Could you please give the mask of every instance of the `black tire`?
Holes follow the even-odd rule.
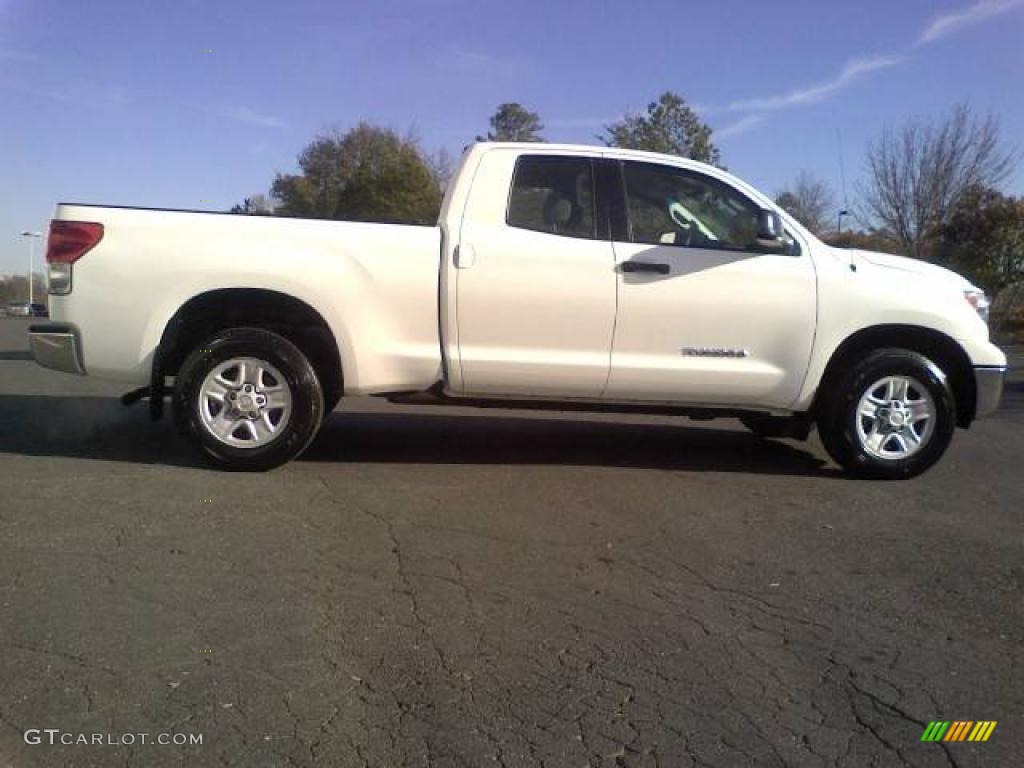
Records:
[[[839,378],[835,390],[825,394],[825,401],[818,420],[818,430],[824,447],[831,457],[849,473],[855,476],[879,479],[904,479],[918,475],[933,466],[948,448],[955,428],[955,406],[954,397],[944,372],[933,362],[919,353],[903,349],[892,348],[877,350],[864,357]],[[932,423],[914,429],[921,434],[920,446],[906,456],[883,457],[876,454],[880,447],[869,448],[859,434],[866,432],[873,419],[858,413],[860,401],[870,390],[878,392],[873,386],[887,377],[904,377],[911,382],[908,399],[926,400],[918,385],[930,397],[933,408]],[[897,453],[908,444],[898,434],[889,438],[883,438],[881,448],[888,446]],[[901,431],[898,427],[886,424],[885,430]]]
[[[182,365],[176,377],[172,403],[174,419],[179,431],[206,457],[222,468],[245,471],[263,471],[279,466],[299,456],[313,440],[320,426],[324,411],[323,393],[314,368],[300,350],[288,340],[272,332],[254,328],[235,328],[221,331],[192,352]],[[236,358],[256,358],[269,364],[279,372],[289,390],[291,405],[287,421],[268,443],[254,447],[239,447],[227,444],[213,434],[205,424],[200,409],[201,388],[208,374],[220,365]]]

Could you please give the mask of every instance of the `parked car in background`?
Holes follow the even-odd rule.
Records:
[[[0,308],[0,314],[5,314],[11,317],[49,317],[48,307],[44,304],[38,303],[18,302],[11,302],[4,308]]]
[[[31,312],[30,305],[26,302],[10,302],[6,308],[6,315],[12,317],[27,317],[31,316]]]
[[[956,273],[918,260],[827,246],[763,194],[719,168],[676,157],[603,147],[478,143],[467,151],[450,185],[436,227],[245,216],[61,204],[51,225],[46,258],[53,322],[31,326],[31,345],[37,363],[54,369],[116,380],[137,388],[125,402],[148,396],[152,415],[159,419],[169,385],[176,424],[198,449],[226,468],[267,469],[300,455],[343,394],[365,394],[440,404],[736,416],[757,435],[805,438],[814,424],[832,458],[852,473],[887,478],[909,478],[937,462],[955,431],[998,407],[1007,359],[989,340],[986,296]]]

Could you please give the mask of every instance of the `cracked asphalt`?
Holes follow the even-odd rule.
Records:
[[[575,416],[392,406],[366,400],[345,401],[302,460],[265,475],[227,474],[201,467],[166,423],[151,425],[143,407],[123,408],[119,388],[39,369],[27,358],[24,320],[2,319],[0,340],[0,766],[666,766],[1014,766],[1024,764],[1024,475],[1024,384],[1013,383],[1002,413],[958,434],[944,461],[925,476],[903,483],[858,482],[842,478],[816,441],[759,441],[730,420],[708,424],[659,417]],[[67,734],[202,734],[202,745],[27,744],[25,730],[48,728]],[[931,744],[918,741],[929,720],[998,720],[988,743]]]

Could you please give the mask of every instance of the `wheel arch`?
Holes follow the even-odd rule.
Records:
[[[967,352],[951,337],[939,331],[922,326],[895,324],[885,324],[860,329],[843,340],[832,353],[821,378],[811,408],[812,415],[817,416],[828,393],[834,389],[843,373],[849,366],[872,350],[890,347],[907,349],[923,355],[934,362],[946,376],[954,396],[957,426],[967,428],[974,419],[977,393],[972,364]]]
[[[162,417],[164,381],[166,376],[174,376],[193,348],[217,332],[232,327],[255,327],[275,332],[294,343],[311,362],[323,387],[325,402],[335,402],[344,392],[343,363],[339,344],[333,332],[321,313],[306,302],[289,294],[274,290],[258,288],[220,288],[196,294],[183,303],[166,322],[153,358],[151,381],[150,413],[154,420]]]

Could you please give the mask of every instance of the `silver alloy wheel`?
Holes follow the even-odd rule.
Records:
[[[926,388],[912,376],[894,375],[880,379],[867,388],[858,404],[856,421],[858,438],[863,449],[871,456],[885,460],[903,460],[919,452],[929,441],[934,431],[937,414],[935,402]]]
[[[292,392],[285,379],[277,369],[266,361],[251,357],[236,357],[220,363],[207,374],[200,388],[198,406],[203,426],[212,436],[231,447],[258,448],[268,444],[280,435],[289,422],[293,401]]]

